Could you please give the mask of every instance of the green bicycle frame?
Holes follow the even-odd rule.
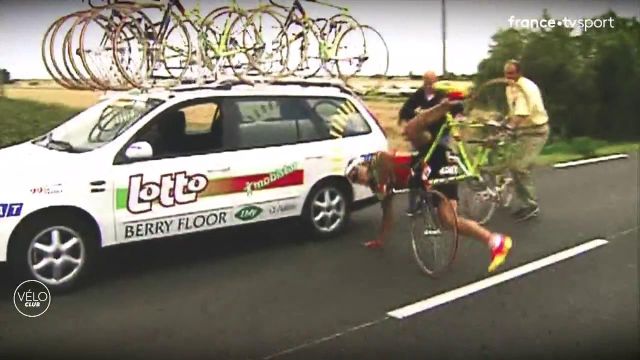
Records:
[[[232,56],[246,51],[248,49],[242,48],[231,50],[227,50],[227,43],[231,35],[231,28],[232,22],[230,16],[225,19],[224,29],[221,35],[220,41],[214,46],[208,41],[206,41],[206,32],[200,31],[198,35],[200,42],[205,45],[205,50],[209,50],[214,51],[215,57],[222,58]],[[247,12],[239,6],[236,0],[232,0],[230,6],[229,4],[230,11],[234,11],[243,14]]]
[[[463,174],[454,176],[432,179],[431,184],[435,185],[462,181],[473,178],[482,179],[479,171],[480,167],[486,163],[491,150],[483,146],[478,153],[471,160],[467,152],[463,141],[456,142],[458,152],[461,158],[457,165],[462,169]],[[427,153],[423,159],[424,164],[429,161],[436,147],[441,141],[444,136],[445,131],[449,129],[453,131],[459,130],[460,127],[479,128],[485,126],[481,124],[472,124],[456,121],[450,113],[447,113],[445,124],[440,129]]]
[[[304,25],[304,32],[313,32],[318,41],[320,59],[323,63],[332,60],[337,54],[338,46],[344,35],[352,27],[350,27],[345,30],[338,33],[333,41],[325,41],[320,34],[316,34],[313,28],[314,22],[310,17],[307,12],[303,12],[301,19]],[[314,0],[306,0],[321,5],[338,9],[340,13],[336,15],[349,15],[349,8],[336,5],[326,2]],[[289,45],[295,41],[294,39],[289,40]]]

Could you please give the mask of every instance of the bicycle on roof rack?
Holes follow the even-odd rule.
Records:
[[[158,79],[171,79],[180,81],[191,66],[205,66],[215,69],[214,75],[222,68],[231,68],[236,76],[242,76],[242,65],[233,60],[237,55],[247,51],[237,39],[245,30],[245,23],[238,19],[248,14],[235,3],[214,10],[204,17],[200,15],[198,7],[192,11],[186,10],[179,0],[170,0],[163,2],[158,0],[138,1],[108,0],[99,6],[88,0],[90,9],[71,13],[56,20],[46,32],[42,44],[42,56],[46,69],[57,83],[66,88],[77,89],[121,90],[129,88],[150,86],[148,81]],[[160,20],[153,22],[148,13],[152,10],[160,10]],[[198,45],[192,45],[190,32],[198,38]],[[218,32],[213,29],[219,23],[223,23],[223,32]],[[62,47],[56,46],[62,42]]]
[[[381,48],[376,59],[379,70],[373,74],[383,76],[387,74],[389,57],[387,46],[379,32],[371,26],[360,24],[350,13],[348,8],[317,0],[305,0],[305,1],[337,9],[339,13],[327,18],[311,18],[300,0],[294,0],[291,6],[287,7],[279,4],[274,0],[268,0],[272,6],[283,11],[282,18],[284,18],[282,34],[287,34],[289,39],[288,44],[290,53],[298,55],[291,58],[286,67],[286,74],[293,74],[304,77],[312,77],[318,75],[323,69],[329,76],[338,76],[343,79],[349,79],[362,70],[365,64],[372,64],[370,48],[376,43]]]
[[[145,70],[139,77],[126,76],[134,87],[145,87],[144,80],[151,79],[167,79],[182,80],[189,69],[193,68],[196,77],[207,77],[201,69],[205,68],[211,71],[210,75],[215,79],[224,69],[230,69],[235,76],[242,77],[250,69],[247,61],[241,57],[250,50],[238,38],[252,26],[242,19],[249,15],[247,11],[238,6],[235,0],[229,5],[217,8],[202,17],[198,5],[191,11],[184,8],[179,0],[168,0],[167,6],[163,8],[162,20],[144,28],[137,26],[135,21],[122,25],[117,29],[114,37],[120,40],[119,32],[131,25],[134,29],[133,33],[142,50],[141,58],[146,62]],[[157,72],[159,63],[167,71],[163,74]],[[193,36],[198,40],[193,44]],[[120,71],[127,72],[121,66]],[[118,55],[114,51],[114,57]]]
[[[311,0],[307,1],[340,9],[340,13],[329,18],[310,19],[299,0],[295,0],[291,8],[284,7],[271,0],[271,5],[263,5],[250,9],[242,9],[235,0],[202,16],[199,6],[188,11],[179,0],[106,0],[97,5],[93,0],[86,0],[90,8],[60,17],[46,31],[42,43],[42,57],[46,69],[55,81],[65,88],[87,90],[122,90],[151,87],[164,80],[176,82],[191,78],[201,82],[228,74],[244,79],[255,76],[269,76],[275,79],[292,75],[307,77],[315,76],[324,68],[329,75],[348,79],[363,69],[363,65],[375,63],[383,68],[379,73],[386,74],[388,67],[388,50],[380,34],[369,26],[360,24],[348,13],[348,9],[325,2]],[[374,33],[382,46],[384,54],[371,63],[368,50],[375,41],[367,41],[366,33]],[[298,52],[299,58],[290,55],[290,50]],[[281,9],[287,9],[286,15],[282,15]]]

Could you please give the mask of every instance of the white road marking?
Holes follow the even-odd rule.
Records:
[[[593,158],[573,161],[554,164],[554,168],[564,168],[568,167],[581,165],[593,163],[618,159],[627,158],[630,156],[627,154],[615,154],[611,155]]]
[[[387,313],[388,316],[398,319],[402,319],[447,303],[479,291],[526,274],[531,272],[599,247],[608,243],[606,239],[596,239],[532,262],[499,274],[465,286],[435,296],[410,305],[405,306]]]

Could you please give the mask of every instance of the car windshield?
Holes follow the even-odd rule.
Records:
[[[163,100],[139,96],[137,97],[108,99],[87,109],[48,133],[33,140],[34,144],[59,151],[76,152],[84,152],[96,149],[114,140],[148,113],[164,102]]]

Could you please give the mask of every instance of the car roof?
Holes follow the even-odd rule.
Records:
[[[169,87],[158,87],[142,90],[136,89],[125,92],[111,92],[106,97],[114,96],[132,98],[139,96],[159,99],[167,101],[171,99],[179,101],[205,97],[222,96],[334,96],[342,97],[347,96],[357,96],[356,91],[348,87],[343,81],[335,79],[315,79],[284,78],[275,80],[263,81],[254,79],[250,82],[234,79],[227,79],[215,82],[196,84],[185,84]]]

